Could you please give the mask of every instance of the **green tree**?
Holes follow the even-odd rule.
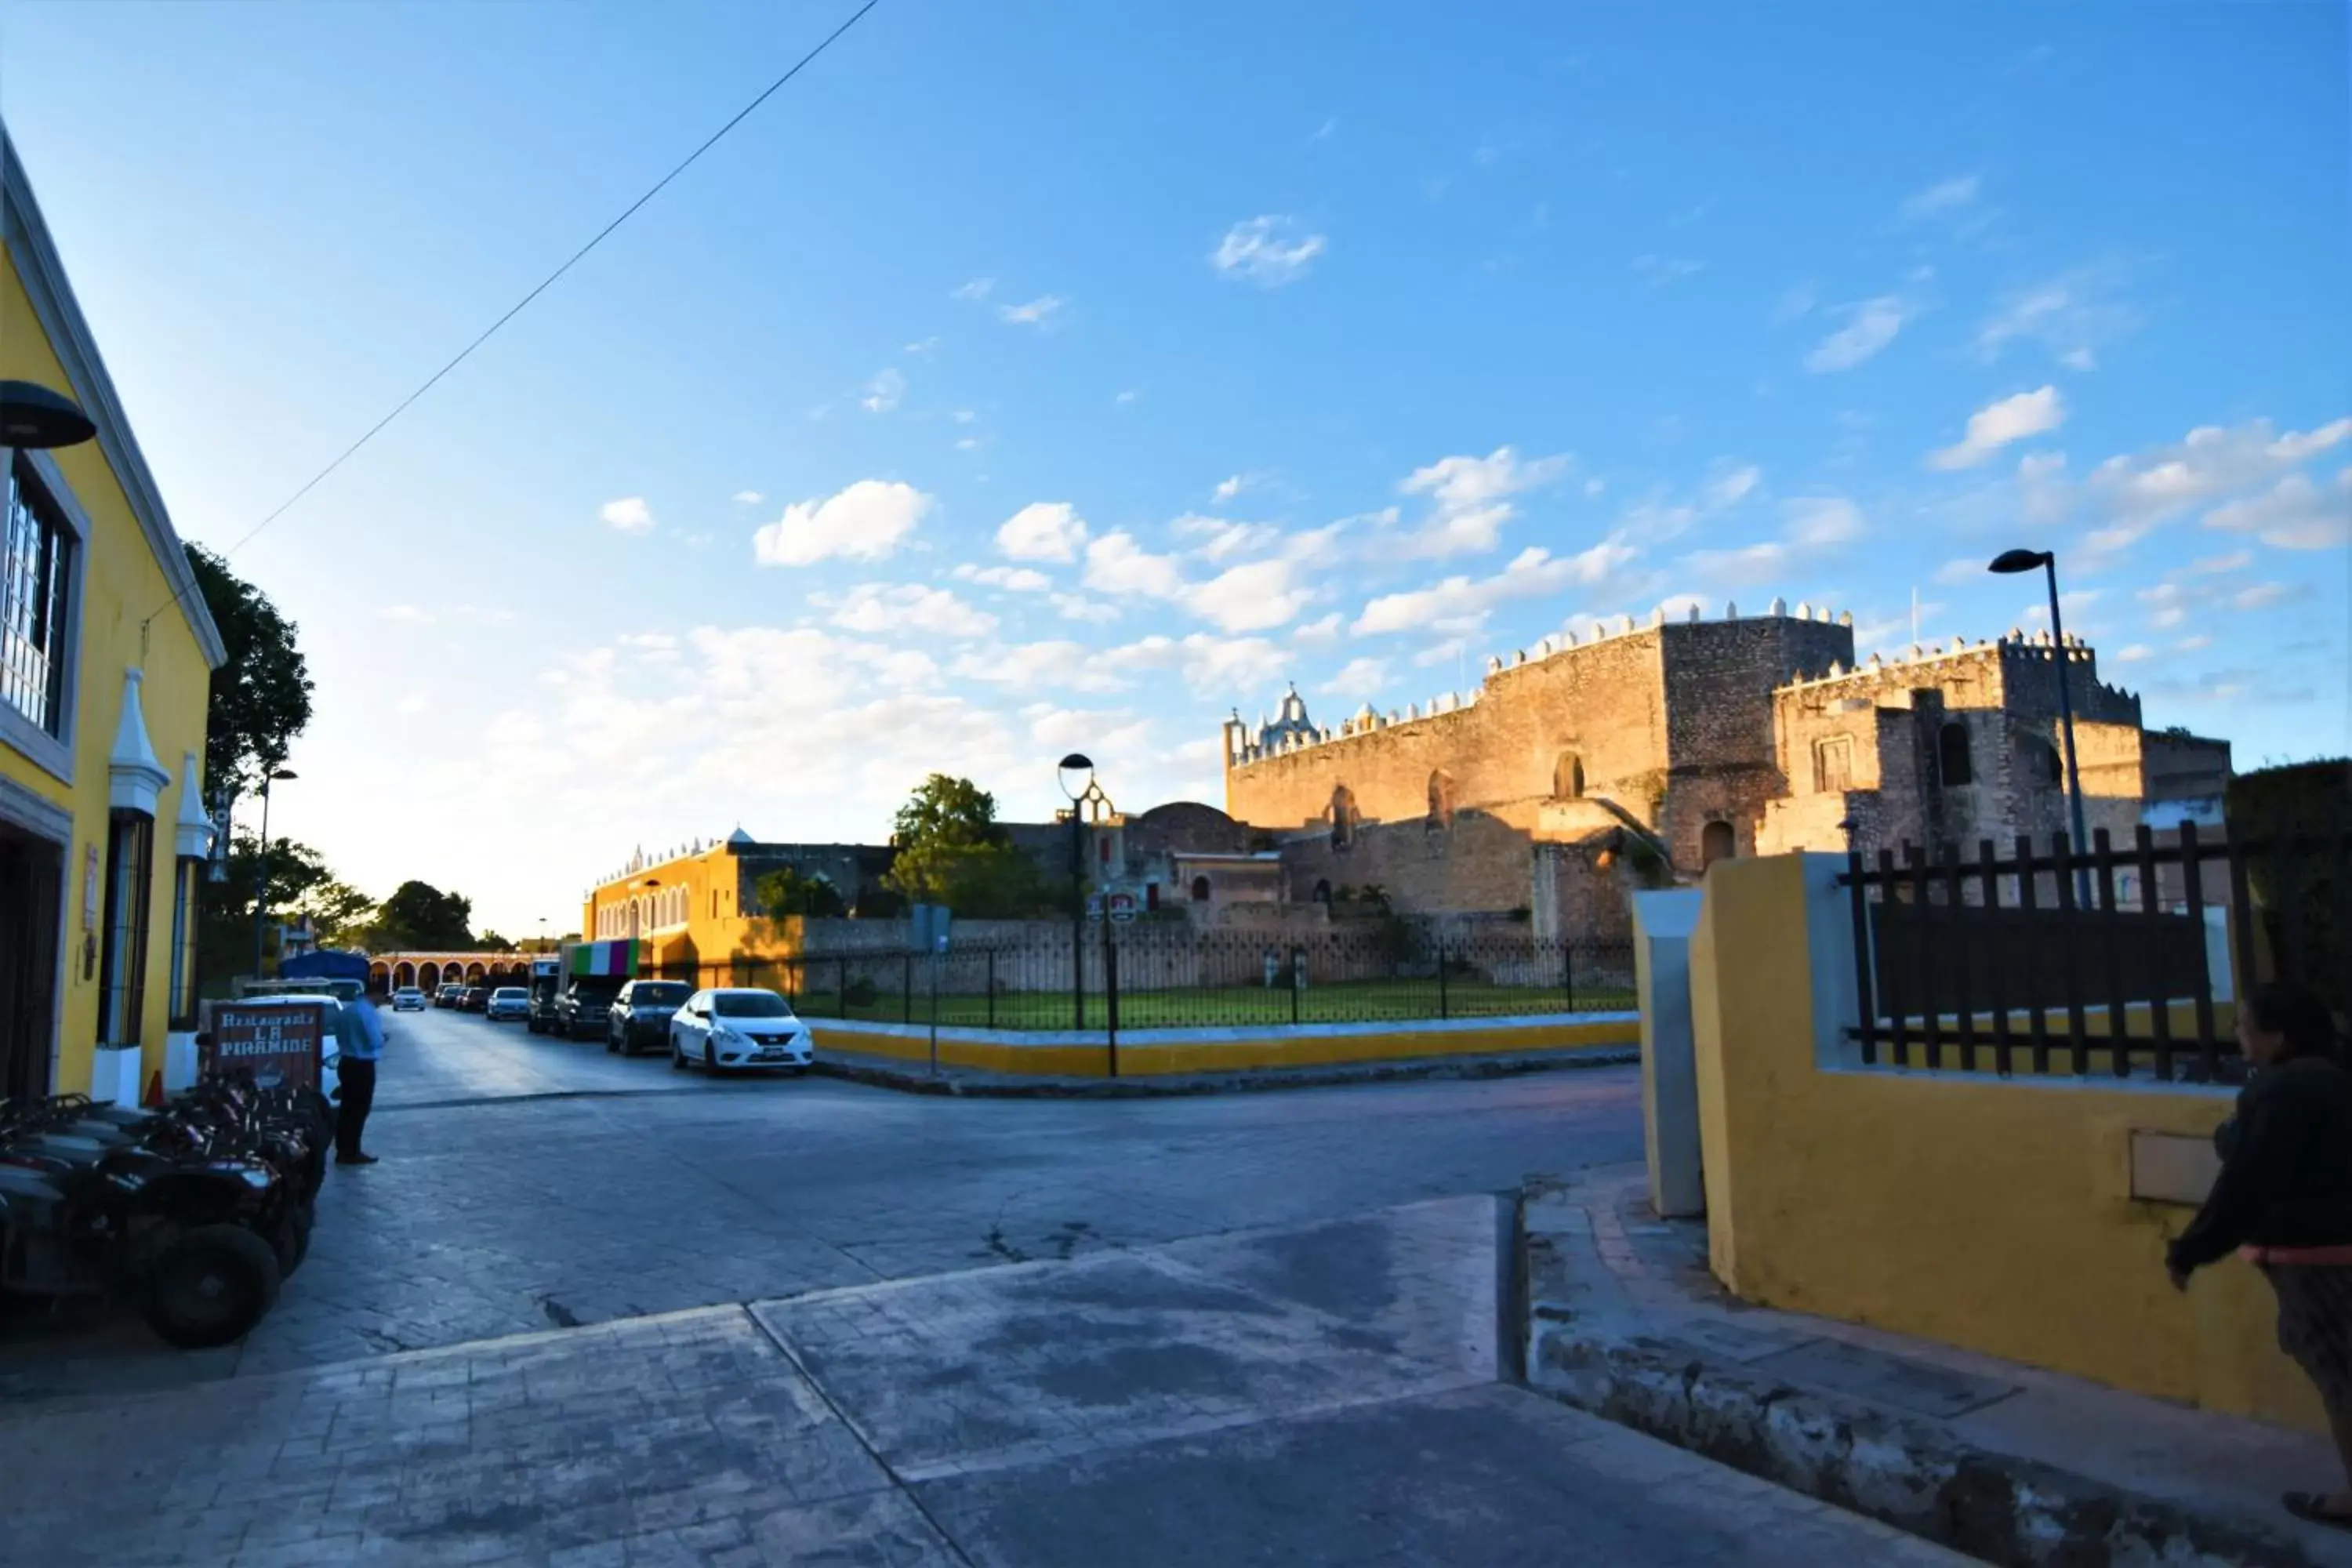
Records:
[[[379,907],[374,931],[377,943],[386,951],[467,951],[477,945],[469,926],[471,900],[455,892],[445,892],[416,879],[403,882]]]
[[[513,942],[494,931],[485,928],[477,940],[477,945],[483,949],[499,952],[509,952],[518,951],[517,944]]]
[[[375,905],[365,895],[336,877],[319,851],[297,840],[274,838],[268,862],[268,911],[275,921],[308,916],[326,946],[365,945]],[[212,881],[208,868],[198,873],[196,945],[199,982],[226,980],[250,968],[254,911],[262,863],[258,835],[241,829],[232,835],[223,880]]]
[[[970,919],[1017,918],[1033,913],[1050,901],[1036,867],[1027,855],[1013,846],[996,821],[994,797],[965,779],[933,773],[898,812],[892,841],[896,853],[883,886],[912,901],[940,903]]]
[[[821,874],[804,874],[788,865],[763,874],[754,883],[754,895],[769,918],[790,916],[836,917],[846,913],[845,904],[832,882]]]
[[[304,657],[295,641],[296,625],[283,617],[266,595],[233,573],[223,557],[196,544],[184,546],[191,569],[227,653],[226,662],[211,675],[205,763],[207,793],[216,804],[258,789],[268,773],[284,764],[293,740],[310,721],[313,686]]]

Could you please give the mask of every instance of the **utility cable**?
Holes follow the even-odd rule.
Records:
[[[232,555],[287,512],[457,368],[759,108],[828,49],[881,2],[867,1],[796,61],[514,304],[266,516],[221,552]],[[189,588],[183,587],[142,623],[142,635],[152,620],[179,603]]]

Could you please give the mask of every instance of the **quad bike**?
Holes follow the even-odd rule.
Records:
[[[232,1343],[257,1324],[276,1302],[281,1283],[304,1259],[331,1129],[330,1112],[314,1090],[258,1089],[247,1079],[211,1079],[158,1112],[94,1105],[75,1097],[0,1108],[0,1292],[58,1300],[131,1296],[157,1336],[182,1349]]]

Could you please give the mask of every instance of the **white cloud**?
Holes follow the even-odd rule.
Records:
[[[866,584],[856,586],[833,605],[832,625],[870,636],[918,630],[952,638],[971,638],[987,635],[997,626],[997,617],[966,603],[950,591],[912,584],[891,585]]]
[[[1098,537],[1087,545],[1084,581],[1088,587],[1106,594],[1173,599],[1183,594],[1187,585],[1182,571],[1173,556],[1154,554],[1143,549],[1129,533],[1121,531]]]
[[[936,334],[931,336],[907,343],[903,347],[902,352],[909,355],[920,355],[927,354],[936,348],[942,340]]]
[[[978,277],[969,280],[951,290],[951,298],[963,300],[978,300],[986,299],[993,290],[997,279],[992,277]]]
[[[1202,695],[1220,696],[1271,682],[1280,672],[1286,657],[1282,646],[1263,637],[1226,637],[1197,633],[1178,638],[1157,635],[1104,651],[1096,657],[1111,669],[1121,672],[1176,669],[1190,688]]]
[[[2084,373],[2097,368],[2099,350],[2128,335],[2139,323],[2138,314],[2120,298],[2126,276],[2119,266],[2099,265],[2078,268],[2004,294],[1978,329],[1975,349],[1987,361],[1996,360],[2014,345],[2036,343],[2065,368]]]
[[[1210,256],[1210,263],[1221,275],[1268,288],[1279,287],[1303,278],[1314,260],[1327,249],[1327,237],[1305,231],[1295,217],[1284,215],[1266,215],[1234,224]]]
[[[2159,629],[2170,628],[2185,622],[2189,612],[2191,597],[2179,584],[2164,583],[2139,591],[2137,597],[2154,607],[2150,613],[2150,624]]]
[[[933,508],[933,499],[903,482],[865,479],[855,482],[830,497],[791,504],[777,521],[760,527],[753,536],[755,560],[765,565],[804,565],[833,556],[871,561],[891,554]]]
[[[2300,462],[2338,444],[2352,435],[2352,417],[2346,417],[2308,432],[2288,434],[2269,444],[2266,449],[2269,455],[2283,462]]]
[[[1809,281],[1793,285],[1784,292],[1775,307],[1771,320],[1776,325],[1797,320],[1810,314],[1819,302],[1819,293],[1817,286]]]
[[[1178,517],[1171,526],[1176,534],[1202,540],[1191,552],[1210,562],[1221,562],[1241,554],[1254,553],[1272,547],[1282,536],[1280,531],[1268,524],[1236,521],[1190,513]]]
[[[1235,499],[1244,489],[1255,482],[1256,475],[1236,473],[1219,482],[1213,489],[1213,500],[1219,505]]]
[[[2352,419],[2342,419],[2313,430],[2275,436],[2270,420],[2256,420],[2234,427],[2200,426],[2180,440],[2137,454],[2108,458],[2095,468],[2085,482],[2091,497],[2106,515],[2138,531],[2191,507],[2273,482],[2292,468],[2352,437]]]
[[[998,528],[994,538],[999,551],[1012,559],[1025,560],[1071,561],[1088,536],[1087,525],[1068,502],[1034,502],[1022,508]]]
[[[1643,254],[1633,258],[1632,268],[1651,289],[1661,288],[1698,273],[1704,269],[1706,264],[1702,260]]]
[[[1903,203],[1903,212],[1907,217],[1919,218],[1949,213],[1976,204],[1980,193],[1980,176],[1971,174],[1944,180],[1914,194]]]
[[[1119,619],[1120,612],[1117,606],[1102,601],[1093,600],[1077,594],[1055,593],[1049,595],[1049,602],[1066,619],[1101,624]]]
[[[397,700],[394,706],[394,712],[404,716],[412,716],[425,712],[430,704],[426,694],[422,692],[411,692]]]
[[[866,385],[865,395],[861,399],[861,406],[870,413],[887,413],[898,407],[903,397],[907,385],[907,377],[895,368],[886,368],[875,375]]]
[[[1566,471],[1568,458],[1554,456],[1521,462],[1513,447],[1504,445],[1486,457],[1452,456],[1413,471],[1399,487],[1407,495],[1425,494],[1432,498],[1433,509],[1428,520],[1402,542],[1404,554],[1437,557],[1491,550],[1499,542],[1500,528],[1517,514],[1509,498],[1551,481]]]
[[[1706,498],[1710,506],[1717,508],[1729,507],[1736,504],[1755,489],[1761,479],[1761,469],[1752,465],[1731,469],[1710,481],[1706,489]]]
[[[1359,657],[1350,660],[1318,689],[1323,694],[1349,699],[1369,700],[1385,688],[1389,679],[1387,663],[1382,659],[1370,657]]]
[[[434,618],[431,614],[421,606],[408,604],[396,604],[378,607],[378,618],[397,623],[424,625],[431,624]]]
[[[953,569],[951,574],[958,579],[1015,592],[1045,592],[1050,588],[1050,580],[1041,573],[1030,569],[999,565],[983,567],[971,563],[962,563]]]
[[[1302,644],[1318,645],[1336,640],[1340,634],[1344,617],[1336,610],[1312,622],[1302,624],[1293,629],[1293,638]]]
[[[1022,304],[999,306],[998,316],[1007,323],[1045,326],[1065,308],[1066,300],[1057,296],[1045,295]]]
[[[1454,575],[1427,588],[1381,596],[1369,603],[1350,628],[1357,635],[1374,635],[1427,628],[1457,635],[1478,627],[1495,606],[1514,599],[1543,595],[1572,586],[1599,584],[1633,559],[1636,552],[1619,536],[1612,537],[1574,556],[1556,557],[1541,547],[1528,547],[1495,575],[1482,579]]]
[[[1998,448],[2018,440],[2056,429],[2064,422],[2065,411],[2062,396],[2053,384],[1997,400],[1970,416],[1962,442],[1930,454],[1930,466],[1948,470],[1978,466],[1990,458]]]
[[[1966,557],[1948,560],[1935,572],[1932,579],[1939,584],[1955,584],[1975,583],[1987,573],[1989,558]]]
[[[2137,643],[2124,647],[2114,657],[2117,663],[2133,663],[2145,661],[2155,657],[2155,650],[2148,645]]]
[[[1790,543],[1804,547],[1821,547],[1850,542],[1864,532],[1864,519],[1860,510],[1852,500],[1828,495],[1793,499],[1782,508]]]
[[[1140,397],[1141,394],[1139,389],[1122,389],[1115,395],[1113,401],[1115,405],[1126,405],[1133,403]]]
[[[628,533],[643,533],[655,528],[656,521],[644,497],[627,497],[608,500],[599,508],[599,520],[618,531]]]
[[[732,499],[736,503],[751,505],[759,503],[765,499],[762,494],[755,490],[746,489],[735,493]]]
[[[1184,604],[1196,614],[1231,633],[1266,630],[1290,622],[1313,597],[1312,586],[1300,582],[1296,563],[1278,558],[1234,565],[1210,580],[1189,588],[1183,595]]]
[[[1842,308],[1846,323],[1821,341],[1803,362],[1805,369],[1815,374],[1842,372],[1856,367],[1877,354],[1895,340],[1909,314],[1903,300],[1888,294]]]
[[[1126,683],[1097,650],[1070,639],[1050,639],[1024,644],[993,647],[962,655],[953,670],[961,678],[1028,690],[1064,687],[1086,691],[1108,691],[1121,689]]]
[[[960,425],[968,425],[973,423],[977,416],[974,411],[970,409],[957,409],[950,412],[950,417],[953,422]]]
[[[2243,611],[2265,607],[2298,595],[2298,586],[2281,582],[2272,581],[2252,585],[2231,595],[2228,601],[2232,608]]]
[[[2352,542],[2352,467],[2339,471],[2324,489],[2303,474],[2291,474],[2265,492],[2221,506],[2209,512],[2203,520],[2206,527],[2254,533],[2263,542],[2280,549],[2312,550],[2340,547]]]

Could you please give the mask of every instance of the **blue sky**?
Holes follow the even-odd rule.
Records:
[[[379,894],[407,875],[461,889],[509,935],[571,926],[582,887],[630,853],[743,826],[762,838],[874,838],[923,772],[968,772],[1024,816],[1052,808],[1054,760],[1085,748],[1121,806],[1219,796],[1217,722],[1233,704],[1253,718],[1293,679],[1327,720],[1473,684],[1486,659],[1594,616],[1785,598],[1852,609],[1868,647],[1931,640],[2036,626],[2033,592],[1974,568],[2011,543],[2061,552],[2069,618],[2149,718],[2231,738],[2242,766],[2347,749],[2352,443],[2346,11],[2341,6],[1733,8],[958,5],[890,0],[235,562],[300,621],[320,707],[272,818]],[[846,14],[845,6],[15,6],[0,26],[0,102],[183,534],[230,543]]]

